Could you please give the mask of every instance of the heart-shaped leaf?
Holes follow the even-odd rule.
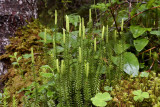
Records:
[[[116,44],[114,47],[115,52],[116,54],[120,54],[124,52],[124,51],[130,47],[130,45],[128,44]]]
[[[160,31],[152,31],[149,33],[155,35],[160,36]]]
[[[149,40],[145,39],[136,39],[138,40],[134,40],[134,45],[137,51],[139,51],[139,52],[148,44]]]
[[[144,98],[141,96],[134,96],[134,100],[137,101],[142,102]]]
[[[147,31],[151,31],[151,28],[143,28],[139,26],[130,26],[130,30],[133,35],[134,38],[136,38],[143,34],[143,33]]]
[[[133,76],[137,76],[139,72],[139,63],[137,58],[133,53],[129,52],[125,52],[124,55],[124,67],[123,68],[126,73]]]
[[[142,95],[144,98],[149,98],[149,93],[147,92],[143,92]]]
[[[137,90],[132,92],[134,93],[132,94],[137,95],[141,95],[142,91],[143,90]]]

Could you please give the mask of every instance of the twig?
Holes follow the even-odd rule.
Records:
[[[156,48],[157,47],[153,47],[140,53],[139,54],[139,55],[149,51]]]
[[[120,37],[121,37],[120,30],[119,31],[118,27],[114,13],[110,7],[110,11],[114,20],[116,28]]]
[[[155,61],[154,59],[148,71],[146,72],[150,72],[155,62]]]

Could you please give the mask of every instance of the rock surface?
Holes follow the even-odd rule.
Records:
[[[22,26],[27,24],[26,21],[26,20],[29,21],[33,18],[37,18],[37,6],[36,4],[37,0],[0,0],[0,55],[4,54],[5,50],[5,46],[9,44],[9,37],[13,37],[16,30],[16,29]],[[4,62],[2,61],[0,61],[0,75],[5,74],[7,72],[5,66]]]

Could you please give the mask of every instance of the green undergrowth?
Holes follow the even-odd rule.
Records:
[[[31,68],[32,70],[31,59],[31,47],[35,48],[34,49],[35,65],[35,71],[37,76],[36,80],[41,84],[42,84],[42,78],[40,74],[40,70],[39,68],[43,65],[44,65],[48,62],[44,55],[43,50],[43,44],[40,42],[37,41],[41,39],[40,38],[37,34],[45,28],[37,21],[33,21],[35,22],[32,22],[22,28],[18,29],[18,30],[15,35],[17,36],[15,37],[10,38],[10,45],[6,46],[6,53],[0,57],[1,60],[5,60],[9,62],[8,65],[8,72],[7,74],[3,76],[1,81],[5,82],[5,88],[8,92],[10,97],[6,100],[9,102],[8,106],[11,106],[12,102],[12,96],[15,96],[18,105],[22,105],[23,100],[22,96],[23,97],[25,93],[25,90],[20,91],[20,90],[29,86],[34,83],[34,78]],[[34,87],[31,87],[31,91],[32,89]]]
[[[85,20],[77,14],[65,15],[65,28],[58,28],[58,12],[56,9],[53,16],[55,16],[54,23],[51,28],[44,27],[37,21],[29,24],[16,32],[16,37],[10,39],[12,43],[6,47],[6,53],[0,57],[0,59],[7,59],[13,64],[9,67],[7,75],[5,75],[8,79],[5,85],[5,91],[3,95],[3,105],[9,105],[29,107],[87,107],[98,106],[102,107],[106,106],[111,107],[111,106],[120,107],[118,106],[131,107],[151,106],[158,107],[159,105],[159,93],[160,89],[159,84],[159,49],[160,41],[158,27],[154,26],[152,22],[160,22],[156,19],[146,19],[148,24],[140,20],[144,16],[138,15],[143,13],[146,17],[150,15],[157,14],[159,10],[154,10],[150,13],[144,13],[150,10],[150,8],[157,9],[158,2],[153,3],[149,2],[145,5],[136,4],[135,6],[137,10],[133,10],[131,15],[138,14],[137,19],[134,19],[127,24],[126,23],[130,17],[123,13],[127,10],[123,8],[115,10],[117,6],[121,5],[121,2],[115,0],[114,2],[93,4],[89,12],[89,20]],[[100,19],[92,19],[92,12],[97,15],[97,10],[99,9]],[[105,18],[103,11],[110,17],[105,20],[102,19]],[[115,16],[114,10],[116,11],[118,16]]]
[[[115,104],[115,105],[119,106],[140,107],[159,107],[160,105],[160,92],[160,79],[159,75],[157,76],[156,77],[156,73],[154,73],[153,71],[149,73],[147,72],[142,72],[139,76],[135,78],[131,77],[126,80],[120,80],[117,85],[116,85],[112,87],[113,89],[111,92],[110,90],[111,96],[114,96],[113,101]],[[142,74],[144,73],[148,74],[145,76]],[[145,92],[144,95],[143,97],[143,92]],[[137,99],[136,97],[137,95]]]

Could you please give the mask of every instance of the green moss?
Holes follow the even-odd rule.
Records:
[[[114,96],[114,100],[113,98],[114,103],[118,106],[119,105],[128,106],[126,107],[133,105],[135,105],[137,107],[143,106],[147,106],[149,107],[155,105],[159,103],[160,91],[160,78],[155,76],[157,75],[152,71],[149,75],[149,77],[139,77],[141,76],[134,78],[130,78],[127,80],[121,80],[117,83],[118,84],[114,86],[112,92],[111,90],[111,95]],[[133,97],[134,97],[133,91],[137,90],[141,90],[140,89],[144,92],[148,92],[150,96],[148,99],[144,99],[143,102],[138,102],[134,101]]]
[[[30,23],[26,26],[20,29],[19,28],[15,34],[17,36],[15,37],[10,38],[10,43],[7,47],[6,45],[6,52],[4,55],[0,56],[0,60],[8,60],[8,62],[10,62],[8,66],[8,72],[7,74],[3,76],[3,80],[1,81],[6,81],[5,86],[6,90],[7,89],[10,96],[9,105],[12,105],[12,96],[16,94],[15,98],[17,99],[18,105],[21,105],[22,101],[22,97],[23,97],[25,92],[23,91],[19,93],[17,92],[23,88],[27,88],[26,87],[31,85],[34,80],[33,77],[33,73],[31,69],[31,58],[22,58],[19,62],[20,66],[23,71],[24,79],[22,76],[19,72],[17,68],[19,67],[17,66],[12,66],[14,65],[10,64],[16,60],[13,58],[8,57],[16,52],[19,54],[16,56],[21,56],[25,54],[30,54],[30,48],[32,47],[34,48],[35,64],[35,70],[37,77],[38,78],[36,78],[39,83],[42,83],[41,77],[40,75],[39,68],[46,63],[43,53],[43,43],[39,42],[40,38],[38,35],[38,33],[42,31],[44,27],[37,21],[33,21],[35,22]]]

